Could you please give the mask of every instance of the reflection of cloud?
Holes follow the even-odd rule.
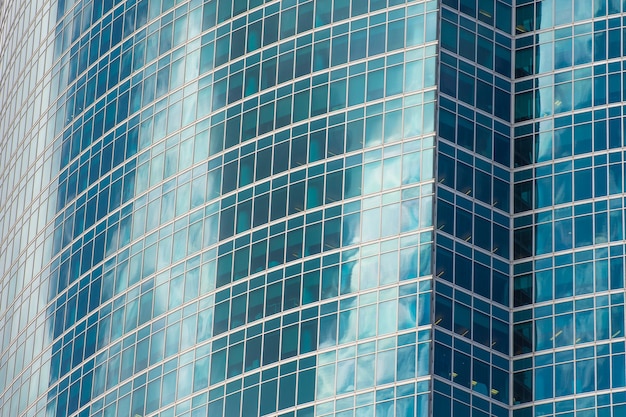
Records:
[[[416,297],[404,297],[398,305],[398,326],[399,330],[407,329],[413,327],[415,327],[417,318]]]
[[[154,299],[153,304],[155,307],[155,312],[154,316],[158,316],[158,312],[164,312],[168,305],[168,298],[169,290],[167,284],[162,285],[157,287],[154,293]]]
[[[188,246],[187,251],[190,255],[202,249],[202,224],[203,223],[199,222],[195,224],[190,226],[188,231],[189,235],[187,241]]]
[[[592,60],[592,39],[590,35],[586,35],[582,36],[576,36],[574,39],[574,44],[575,58],[576,60],[574,64],[581,64],[589,62]]]
[[[331,315],[323,317],[320,320],[319,343],[319,347],[322,348],[335,345],[337,337],[337,315],[331,314]]]
[[[383,206],[382,210],[381,227],[381,234],[383,238],[388,236],[397,235],[399,232],[399,222],[398,220],[400,216],[400,205],[397,203],[391,205]]]
[[[348,262],[341,265],[341,293],[346,294],[351,293],[357,291],[358,287],[359,279],[359,271],[358,262]]]
[[[337,368],[337,382],[336,393],[340,394],[352,391],[354,390],[355,382],[354,383],[355,375],[355,359],[339,362]]]
[[[568,188],[563,182],[564,181],[555,181],[554,188],[554,201],[558,202],[569,201],[570,199],[569,195],[571,194],[571,189]]]
[[[404,280],[411,279],[417,277],[417,272],[418,250],[416,246],[411,248],[404,249],[401,251],[400,266],[400,280]]]
[[[418,356],[417,365],[418,369],[417,376],[425,376],[429,374],[430,370],[430,345],[427,343],[420,343],[418,346],[418,353],[417,358]]]
[[[357,313],[355,309],[351,309],[346,311],[341,312],[340,316],[339,329],[339,344],[349,343],[356,339],[357,325]]]
[[[397,366],[396,364],[398,374],[396,379],[399,381],[405,379],[411,379],[415,377],[416,365],[416,352],[415,345],[410,346],[406,346],[398,349],[397,354]]]
[[[364,165],[363,182],[363,195],[381,191],[382,164],[380,160],[375,162],[369,163]]]
[[[358,339],[365,339],[376,335],[376,304],[368,306],[362,307],[359,308],[359,330]]]
[[[617,190],[621,190],[622,186],[623,176],[622,178],[621,170],[609,169],[609,190],[610,194],[612,194]]]
[[[379,304],[378,323],[378,335],[389,334],[387,333],[395,332],[397,327],[397,300],[391,300]]]
[[[182,116],[183,120],[182,125],[187,126],[192,123],[196,121],[196,113],[198,100],[197,95],[197,83],[194,83],[188,86],[189,89],[185,89],[185,93],[187,96],[184,100],[183,105]],[[193,159],[193,152],[184,152],[181,146],[181,157],[191,160]],[[191,59],[198,60],[198,53],[193,53]],[[197,69],[193,74],[197,75]],[[188,75],[189,78],[193,78],[194,75],[190,76]],[[189,144],[192,144],[192,141],[188,141]],[[196,68],[198,64],[196,62],[195,66]],[[191,91],[195,91],[192,94]]]
[[[331,364],[319,367],[317,371],[317,388],[316,399],[321,400],[330,397],[334,395],[335,387],[335,364]]]
[[[193,368],[192,365],[187,365],[179,368],[178,373],[178,382],[176,387],[172,387],[173,391],[174,390],[178,389],[179,398],[180,397],[187,395],[191,392],[191,384],[193,380],[192,371]]]
[[[403,162],[403,176],[402,181],[404,185],[410,184],[414,183],[419,182],[420,178],[421,158],[421,152],[414,152],[409,154],[405,154],[402,156]]]
[[[384,129],[385,143],[394,142],[398,140],[402,137],[402,129],[401,118],[396,117],[392,117],[399,113],[398,111],[387,115],[385,119]]]
[[[383,171],[383,189],[387,190],[388,189],[394,188],[399,186],[401,182],[401,157],[394,157],[392,158],[388,158],[384,160]]]
[[[419,224],[420,228],[429,227],[433,226],[432,215],[433,214],[432,209],[433,205],[432,200],[432,196],[421,197],[420,204],[420,212],[421,214],[419,220]]]
[[[381,285],[388,284],[388,283],[397,282],[399,278],[398,253],[395,251],[387,253],[381,255],[380,268],[380,272],[379,276]]]
[[[372,256],[361,260],[361,271],[360,284],[359,289],[361,290],[373,288],[378,285],[378,256]]]
[[[376,416],[379,417],[395,417],[394,409],[395,409],[393,401],[386,401],[388,402],[378,403],[376,406]]]
[[[577,375],[576,384],[577,392],[586,392],[590,391],[594,389],[595,373],[594,359],[587,359],[589,360],[580,361],[575,364],[577,365],[576,374]]]
[[[396,359],[395,350],[387,350],[389,351],[378,352],[377,356],[376,369],[376,384],[382,384],[389,383],[394,381],[395,377]]]
[[[401,224],[401,231],[404,232],[412,231],[417,229],[419,223],[420,211],[419,200],[417,199],[402,201]]]
[[[535,65],[537,73],[544,73],[552,70],[553,64],[553,43],[551,42],[544,43],[544,42],[552,40],[545,35],[553,36],[552,32],[545,33],[539,34],[539,43],[536,47],[536,60]]]
[[[359,243],[360,239],[360,213],[355,213],[350,215],[344,216],[343,221],[343,230],[342,237],[343,245],[346,246],[354,244]]]
[[[375,208],[363,212],[362,235],[362,241],[367,242],[373,240],[378,239],[380,235],[380,226],[381,222],[380,217],[380,208]]]
[[[357,389],[360,390],[374,386],[375,362],[374,364],[375,355],[371,354],[371,355],[362,356],[358,358],[357,363]]]
[[[422,106],[414,106],[410,108],[405,110],[404,129],[404,138],[408,138],[422,134]]]
[[[100,393],[104,392],[106,372],[106,366],[97,366],[94,372],[93,389],[93,393]]]

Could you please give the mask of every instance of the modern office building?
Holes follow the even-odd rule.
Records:
[[[0,416],[319,417],[412,416],[495,417],[616,417],[626,415],[624,300],[624,132],[622,108],[626,45],[621,1],[608,0],[6,0],[0,9]]]
[[[620,416],[626,414],[626,388],[624,357],[624,159],[624,54],[624,21],[620,2],[545,2],[518,4],[515,43],[515,88],[513,177],[514,185],[513,222],[513,364],[514,404],[524,404],[517,415],[533,415],[529,404],[534,401],[534,415]]]
[[[434,415],[470,416],[489,415],[521,417],[542,416],[626,416],[626,387],[624,357],[624,144],[623,108],[624,28],[622,3],[613,1],[544,0],[514,2],[514,20],[509,20],[507,5],[498,2],[442,1],[440,16],[438,100],[436,233],[433,398]]]

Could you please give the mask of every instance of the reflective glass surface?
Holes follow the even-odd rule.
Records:
[[[515,92],[513,166],[513,308],[513,387],[514,416],[608,415],[624,413],[624,324],[623,221],[622,36],[621,2],[527,1],[516,5]]]
[[[510,1],[488,1],[442,0],[439,75],[437,177],[435,283],[433,415],[458,416],[508,416],[512,388],[510,382],[510,352],[512,348],[509,321],[510,290],[509,261],[511,252],[510,237],[511,182],[510,165],[513,77],[511,66],[513,61],[512,10]]]
[[[430,389],[432,272],[438,2],[406,1],[114,0],[69,0],[48,2],[8,2],[0,28],[2,77],[0,81],[0,225],[0,415],[23,416],[221,416],[428,415]]]
[[[379,416],[614,417],[626,414],[624,279],[624,62],[624,2],[609,0],[11,0],[2,2],[0,28],[0,416],[203,416],[352,417]]]

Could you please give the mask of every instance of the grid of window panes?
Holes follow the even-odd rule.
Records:
[[[624,310],[623,137],[623,15],[620,1],[518,1],[516,9],[515,109],[514,178],[514,301],[514,404],[519,404],[514,416],[612,415],[621,415],[626,408],[626,377],[624,373]],[[534,408],[527,405],[533,400]]]
[[[0,330],[2,343],[0,361],[0,392],[3,415],[17,415],[44,393],[47,385],[46,368],[47,328],[44,323],[49,283],[40,281],[40,271],[45,268],[52,244],[51,236],[52,228],[49,223],[55,211],[54,188],[50,189],[49,185],[58,169],[58,149],[52,149],[54,120],[47,114],[51,105],[54,110],[50,114],[56,114],[56,104],[50,94],[53,60],[54,37],[48,28],[56,22],[57,5],[33,0],[26,8],[22,2],[3,3],[2,44],[0,48],[1,71],[0,106],[2,113],[0,120],[0,172],[0,222],[1,226],[0,251],[1,298],[0,303]],[[54,73],[58,78],[58,67]]]
[[[488,0],[447,0],[442,2],[439,77],[438,127],[436,236],[434,370],[434,415],[475,416],[508,416],[511,390],[509,381],[510,355],[509,312],[510,160],[511,112],[512,2]]]
[[[427,416],[429,392],[431,270],[437,5],[435,1],[262,1],[82,0],[30,6],[50,26],[36,27],[46,38],[48,75],[34,91],[43,115],[27,135],[20,123],[10,124],[2,155],[38,154],[15,174],[10,172],[20,158],[3,159],[2,194],[12,202],[2,210],[2,302],[0,376],[1,414],[107,416],[128,414],[169,416],[278,414],[292,416],[365,413]],[[42,223],[31,236],[22,229],[28,222],[17,196],[33,182],[46,191],[26,202]],[[3,86],[3,104],[26,121],[32,106],[21,106],[23,93],[6,93]]]

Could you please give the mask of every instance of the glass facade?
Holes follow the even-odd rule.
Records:
[[[444,0],[441,7],[441,29],[439,67],[439,99],[437,141],[437,173],[435,303],[433,415],[458,416],[487,416],[508,417],[511,392],[510,369],[510,274],[511,234],[510,221],[511,180],[510,159],[512,122],[511,118],[513,82],[511,66],[513,46],[512,25],[513,10],[510,1],[490,1]]]
[[[271,1],[67,0],[4,3],[0,52],[3,76],[0,82],[1,195],[0,416],[222,416],[429,415],[433,222],[438,6],[436,1],[372,0]]]
[[[613,1],[527,1],[516,4],[515,89],[513,180],[514,184],[513,223],[514,237],[513,259],[514,393],[515,416],[623,415],[626,411],[626,390],[624,358],[624,278],[623,170],[624,162],[623,97],[623,4]]]
[[[494,417],[617,417],[626,414],[624,283],[624,103],[625,3],[615,0],[13,0],[2,3],[0,33],[0,416],[319,417],[413,416]]]

